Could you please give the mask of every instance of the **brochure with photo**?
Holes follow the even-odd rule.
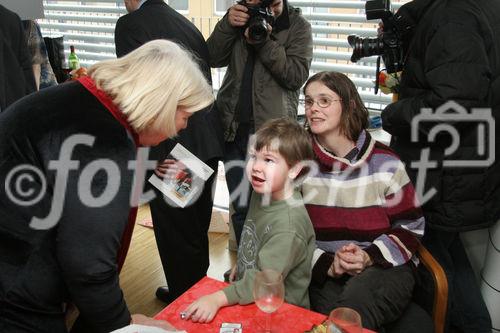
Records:
[[[201,194],[205,183],[212,174],[215,171],[199,159],[178,142],[166,158],[169,167],[163,180],[154,174],[150,177],[148,181],[163,193],[168,203],[173,206],[182,208],[194,202]]]

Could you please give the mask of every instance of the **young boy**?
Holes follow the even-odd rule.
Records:
[[[311,139],[307,132],[293,120],[277,119],[266,122],[256,133],[249,150],[249,158],[246,168],[246,172],[253,188],[253,192],[247,217],[244,225],[238,252],[237,265],[231,274],[231,280],[236,279],[232,284],[222,290],[200,298],[187,307],[185,318],[197,322],[209,322],[213,319],[220,307],[235,304],[246,304],[254,302],[252,295],[255,273],[262,269],[272,269],[281,273],[284,280],[286,302],[309,308],[308,288],[311,276],[311,264],[313,252],[315,248],[315,235],[300,193],[294,188],[293,183],[296,178],[304,173],[302,161],[311,160],[312,156]]]

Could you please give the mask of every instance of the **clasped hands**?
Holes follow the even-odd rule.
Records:
[[[353,243],[348,243],[350,244],[344,246],[339,250],[335,252],[334,260],[328,271],[328,275],[335,278],[342,276],[344,274],[348,274],[352,276],[358,275],[368,267],[373,264],[371,259],[367,252],[362,249],[358,246]]]
[[[239,28],[244,27],[247,23],[250,17],[248,13],[247,14],[248,10],[246,6],[238,4],[236,4],[229,8],[228,16],[228,20],[231,26]],[[244,35],[248,44],[256,44],[253,40],[249,38],[249,30],[248,26],[245,30]],[[270,35],[272,31],[272,26],[267,23],[267,29]]]

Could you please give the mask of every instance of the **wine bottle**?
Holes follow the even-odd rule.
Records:
[[[80,68],[80,64],[79,59],[75,52],[75,49],[73,45],[71,45],[70,48],[70,53],[68,59],[69,68],[72,70],[76,70]]]

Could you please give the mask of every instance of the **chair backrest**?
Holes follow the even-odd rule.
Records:
[[[448,283],[446,275],[442,267],[431,254],[423,245],[420,245],[417,251],[417,254],[421,262],[432,275],[435,285],[435,292],[433,306],[433,317],[435,333],[443,333],[445,325],[448,299]]]

